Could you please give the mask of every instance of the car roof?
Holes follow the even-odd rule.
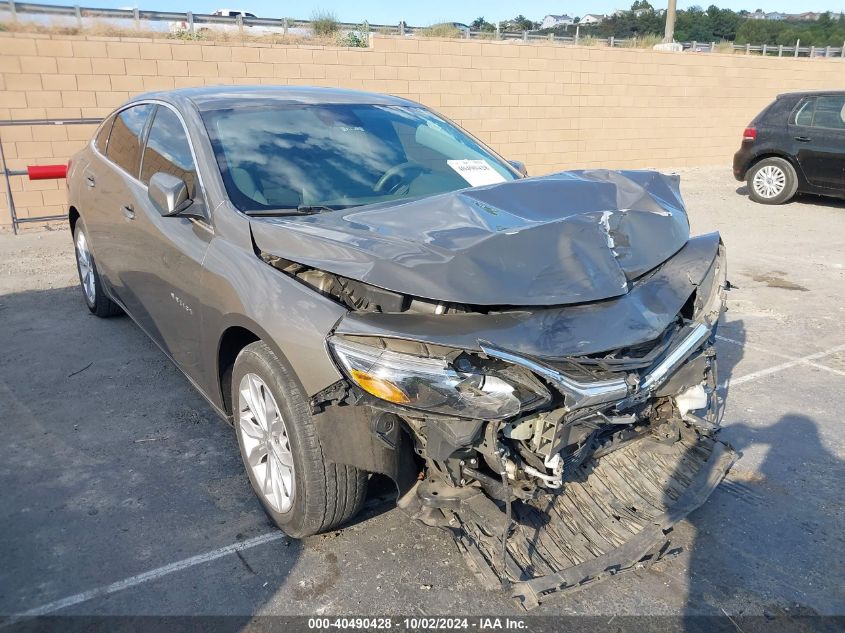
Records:
[[[845,95],[845,90],[817,90],[813,91],[797,91],[778,94],[777,98],[796,97],[819,95]]]
[[[356,104],[420,106],[416,103],[402,98],[383,94],[333,88],[304,86],[240,86],[223,85],[217,86],[196,87],[145,93],[135,96],[130,102],[152,99],[158,99],[182,106],[187,100],[201,111],[211,110],[225,102],[251,100],[257,101],[302,104]]]

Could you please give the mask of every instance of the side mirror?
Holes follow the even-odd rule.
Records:
[[[181,178],[162,172],[157,172],[151,177],[148,188],[148,197],[159,213],[165,217],[175,216],[187,209],[193,202],[188,196],[187,184]]]
[[[513,167],[520,173],[523,178],[528,177],[528,173],[524,163],[520,161],[516,160],[508,160],[509,164]]]

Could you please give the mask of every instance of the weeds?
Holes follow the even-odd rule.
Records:
[[[356,30],[347,33],[338,37],[338,46],[355,47],[365,48],[369,46],[369,40],[370,28],[368,22],[366,20],[358,26]]]
[[[340,30],[338,21],[332,12],[318,11],[311,15],[311,28],[315,36],[320,37],[331,37],[336,35]]]
[[[459,29],[452,24],[443,22],[445,23],[434,24],[422,30],[419,34],[424,37],[439,38],[459,38],[463,35],[460,29]]]
[[[590,47],[599,45],[600,44],[606,44],[606,40],[602,39],[592,36],[581,36],[577,41],[577,45]]]
[[[640,37],[633,37],[625,40],[622,47],[627,48],[653,48],[653,46],[662,42],[662,37],[655,35],[648,35]]]
[[[183,31],[171,31],[165,36],[169,39],[188,41],[201,41],[207,39],[208,30],[192,33],[189,31]]]

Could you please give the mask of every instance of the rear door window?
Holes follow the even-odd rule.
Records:
[[[841,130],[845,130],[845,95],[840,96],[820,96],[816,98],[816,104],[813,119],[813,127]]]
[[[105,121],[97,134],[95,141],[95,147],[101,154],[105,155],[109,136],[113,125],[114,117],[112,116]]]
[[[800,126],[804,126],[808,127],[812,126],[814,112],[816,100],[815,98],[810,98],[802,101],[799,105],[794,116],[794,124]]]
[[[149,132],[146,146],[144,151],[141,172],[141,181],[145,184],[149,184],[150,179],[156,172],[163,172],[177,177],[185,181],[191,199],[195,199],[197,173],[186,132],[178,116],[167,107],[159,106],[156,112]]]
[[[128,108],[119,113],[115,119],[107,146],[107,157],[131,175],[137,178],[139,173],[141,140],[146,123],[153,108],[152,104],[143,104]]]

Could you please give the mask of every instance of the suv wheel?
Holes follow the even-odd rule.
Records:
[[[90,250],[86,232],[82,220],[78,218],[74,230],[74,243],[77,268],[85,302],[90,311],[99,317],[109,317],[121,314],[122,310],[118,305],[106,296],[102,289],[102,284],[93,255]]]
[[[795,170],[787,160],[775,157],[771,157],[762,160],[754,165],[748,173],[747,182],[750,194],[750,198],[756,202],[766,204],[781,204],[791,199],[797,190],[798,182]]]
[[[325,461],[307,399],[289,367],[283,363],[266,343],[258,341],[244,348],[235,361],[232,376],[232,398],[235,427],[242,458],[251,484],[269,517],[288,535],[299,538],[325,531],[344,523],[360,511],[364,501],[367,487],[367,473],[356,468]]]

